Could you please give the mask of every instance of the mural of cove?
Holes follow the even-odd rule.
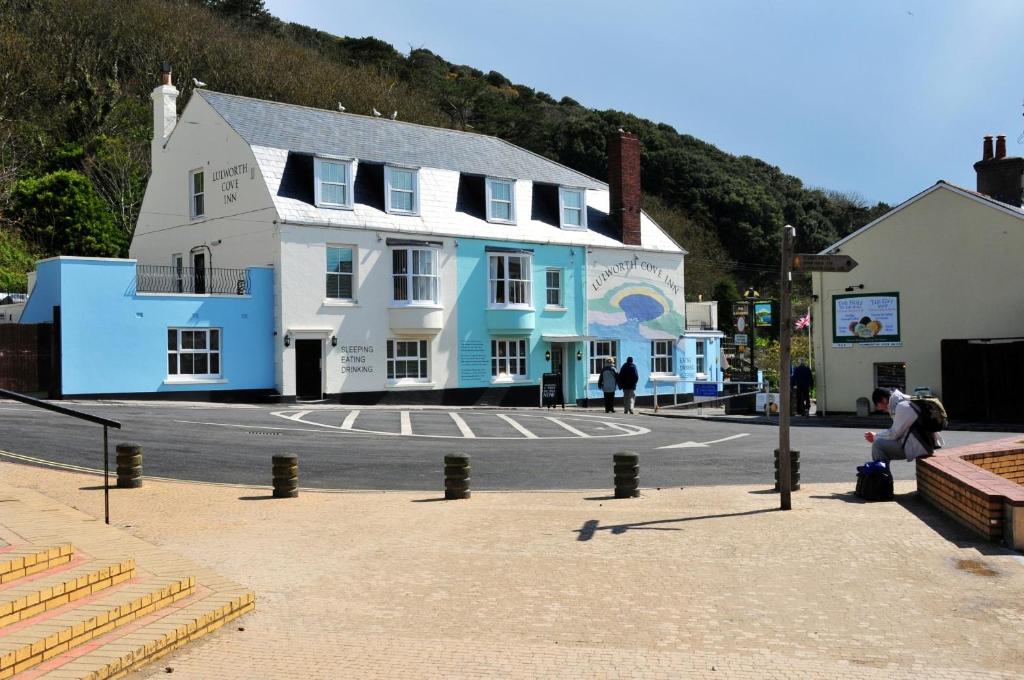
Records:
[[[673,309],[672,300],[655,286],[630,282],[609,290],[603,297],[589,300],[588,304],[591,334],[616,337],[626,340],[640,341],[654,339],[677,338],[685,329],[684,317]]]

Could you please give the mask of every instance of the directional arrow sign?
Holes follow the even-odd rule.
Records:
[[[808,272],[812,271],[829,272],[849,272],[859,264],[854,259],[846,255],[835,254],[831,255],[803,254],[793,254],[792,263],[792,270]]]
[[[726,437],[706,442],[695,442],[691,441],[685,442],[679,444],[656,447],[660,449],[697,448],[704,447],[708,447],[708,445],[727,441],[749,436],[749,433],[743,433]]]

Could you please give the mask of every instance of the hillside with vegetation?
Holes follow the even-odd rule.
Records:
[[[414,49],[406,56],[378,39],[337,37],[305,26],[280,21],[265,11],[262,0],[0,0],[0,290],[20,288],[34,258],[58,254],[117,256],[127,252],[148,175],[151,128],[150,92],[159,81],[159,65],[164,59],[173,65],[181,109],[191,96],[193,76],[213,90],[334,110],[340,101],[353,113],[397,110],[402,120],[495,135],[600,179],[606,178],[605,137],[621,127],[637,134],[643,144],[642,167],[646,209],[688,252],[686,287],[688,297],[733,297],[738,286],[774,286],[780,229],[786,222],[799,226],[797,250],[816,251],[881,214],[888,205],[869,206],[858,196],[805,187],[800,180],[757,158],[731,155],[674,128],[619,111],[590,109],[568,96],[559,98],[511,81],[499,73],[450,63],[427,49]]]

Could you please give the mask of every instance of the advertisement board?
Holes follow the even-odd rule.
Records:
[[[842,347],[858,344],[882,346],[897,346],[901,344],[900,329],[900,309],[898,292],[840,295],[833,296],[833,345]]]
[[[772,312],[773,304],[770,300],[763,302],[758,302],[754,303],[754,319],[756,327],[771,327],[773,324]]]

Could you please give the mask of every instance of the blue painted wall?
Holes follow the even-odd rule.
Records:
[[[651,350],[650,341],[641,341],[619,338],[619,352],[616,369],[620,368],[631,355],[637,367],[640,380],[637,387],[637,395],[653,395],[655,388],[654,383],[651,379]],[[674,343],[673,365],[675,374],[680,378],[675,390],[679,395],[692,394],[696,371],[695,366],[696,343],[698,338],[687,336]],[[721,382],[722,374],[720,363],[721,338],[705,337],[705,373],[708,381]],[[657,385],[657,395],[672,394],[674,390],[671,382],[659,381]],[[602,395],[595,382],[589,382],[588,387],[588,398],[599,399]],[[615,336],[602,333],[601,338],[615,339]]]
[[[551,345],[542,341],[542,335],[582,335],[585,331],[586,321],[584,248],[495,241],[463,239],[459,241],[457,258],[459,365],[459,387],[491,387],[490,343],[491,337],[526,338],[529,351],[527,370],[531,384],[539,384],[542,374],[550,370],[550,363],[544,358]],[[533,313],[488,310],[489,287],[487,247],[532,249],[532,289]],[[549,267],[562,269],[563,311],[546,310],[546,271]],[[575,357],[565,356],[565,362],[575,361]],[[571,392],[566,395],[567,401],[575,398]]]
[[[22,321],[26,323],[51,320],[53,305],[60,304],[62,321],[62,383],[64,395],[114,393],[146,393],[191,391],[267,389],[274,387],[273,322],[273,271],[268,268],[250,268],[251,296],[238,297],[137,294],[135,290],[135,261],[76,258],[61,258],[41,263],[37,269],[37,281]],[[167,331],[169,327],[222,328],[221,383],[167,384]]]

